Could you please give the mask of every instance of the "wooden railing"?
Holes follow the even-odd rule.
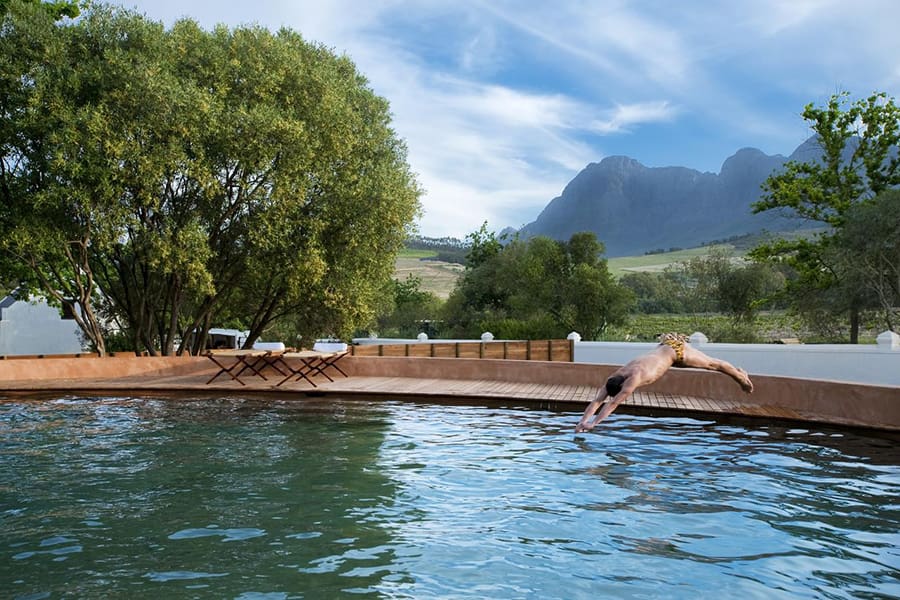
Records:
[[[574,340],[527,340],[521,341],[462,342],[424,342],[351,345],[351,355],[358,356],[423,357],[460,358],[477,358],[574,362]]]

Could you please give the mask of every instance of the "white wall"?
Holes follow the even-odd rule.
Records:
[[[35,302],[13,301],[7,297],[0,305],[0,355],[73,354],[83,352],[80,329],[74,320],[65,320],[60,317],[59,311],[40,299]]]
[[[900,386],[900,337],[886,331],[880,335],[876,345],[822,344],[740,344],[710,343],[699,341],[692,336],[692,345],[710,356],[730,362],[754,374],[896,386]],[[594,364],[622,365],[655,347],[657,343],[615,342],[581,342],[577,334],[571,333],[575,340],[574,362]],[[353,340],[353,344],[398,344],[417,343],[414,339],[357,338]],[[480,340],[429,340],[425,338],[418,343],[455,342],[476,343]]]
[[[694,347],[713,357],[725,360],[745,369],[751,374],[769,375],[886,385],[900,386],[900,348],[888,344],[872,345],[816,344],[757,344],[691,343]],[[654,343],[600,342],[575,342],[575,362],[583,363],[620,365],[655,347]]]

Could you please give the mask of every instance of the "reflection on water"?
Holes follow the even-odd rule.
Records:
[[[770,426],[759,420],[742,425],[683,419],[616,415],[590,435],[572,435],[576,414],[392,402],[317,401],[287,402],[216,398],[191,401],[119,398],[93,399],[65,398],[39,401],[9,400],[0,405],[0,597],[288,598],[369,596],[398,598],[493,597],[539,598],[652,597],[879,597],[900,596],[900,448],[895,437],[829,429]]]
[[[390,563],[389,535],[378,522],[361,522],[355,515],[396,495],[392,482],[373,468],[388,425],[383,412],[373,408],[352,422],[343,422],[339,411],[320,406],[307,412],[242,401],[191,402],[115,400],[103,401],[70,399],[46,404],[10,404],[1,406],[0,506],[4,520],[0,549],[13,560],[0,560],[0,582],[16,595],[68,591],[83,597],[102,597],[114,589],[131,596],[165,597],[183,590],[211,589],[216,597],[227,591],[318,590],[324,595],[347,588],[349,569],[379,561],[340,557],[349,551],[360,553],[386,548],[382,561]],[[357,574],[352,579],[364,589],[376,585],[380,577]],[[61,536],[69,540],[64,546],[48,545],[47,540]],[[56,555],[62,547],[79,549],[62,557]]]

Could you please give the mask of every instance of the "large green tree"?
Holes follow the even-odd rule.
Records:
[[[72,71],[61,72],[56,66],[77,63],[79,57],[68,42],[69,28],[56,25],[54,15],[36,3],[21,3],[14,0],[3,14],[0,35],[0,187],[0,228],[4,270],[27,292],[40,291],[51,301],[63,306],[72,314],[88,338],[102,354],[105,350],[102,329],[93,304],[97,288],[90,264],[90,254],[109,242],[108,219],[97,220],[111,200],[112,174],[104,165],[96,144],[78,148],[78,140],[102,128],[102,115],[63,101],[53,90],[71,86],[90,95],[90,82],[82,86]],[[87,71],[82,78],[89,81],[94,74]]]
[[[784,276],[771,265],[763,262],[750,262],[736,257],[727,249],[717,247],[704,256],[695,257],[682,264],[679,270],[683,281],[684,304],[693,312],[721,312],[727,314],[735,324],[749,326],[754,320],[758,311],[782,291],[785,283]]]
[[[344,334],[372,319],[378,292],[391,275],[394,257],[418,209],[419,189],[406,163],[405,148],[391,128],[388,103],[374,94],[351,62],[287,29],[274,33],[258,27],[202,29],[187,19],[168,30],[126,10],[92,7],[76,24],[55,25],[42,22],[22,4],[12,4],[0,42],[11,46],[44,31],[45,44],[19,63],[3,91],[21,110],[4,113],[3,129],[13,133],[4,163],[19,165],[9,179],[7,231],[59,253],[76,239],[85,253],[65,274],[90,283],[90,292],[75,299],[83,310],[99,290],[107,323],[118,323],[130,336],[134,347],[171,354],[178,338],[202,344],[206,329],[227,322],[250,328],[249,345],[277,320],[291,320],[304,340],[323,334]],[[22,265],[30,247],[18,242],[5,245]],[[57,281],[41,281],[48,294],[61,289]],[[33,264],[65,264],[60,258],[47,256]],[[90,338],[102,349],[102,330]],[[48,239],[38,225],[61,237]]]
[[[637,303],[636,308],[638,312],[647,314],[676,313],[686,312],[686,306],[684,278],[680,269],[669,267],[661,272],[653,272],[641,271],[625,273],[620,278],[619,282],[636,296]]]
[[[732,319],[727,329],[715,334],[736,341],[754,341],[756,337],[756,318],[761,309],[775,306],[774,302],[784,287],[784,275],[770,263],[752,262],[734,256],[726,248],[712,248],[709,253],[669,267],[661,273],[636,272],[623,275],[620,282],[636,294],[640,313],[691,313],[695,314],[724,313]]]
[[[479,242],[478,250],[469,253],[478,259],[469,266],[448,300],[446,308],[448,325],[457,335],[476,336],[486,330],[505,338],[565,337],[570,331],[576,331],[587,339],[597,339],[610,325],[623,322],[633,300],[632,293],[615,282],[602,255],[604,248],[592,232],[576,233],[567,243],[540,236],[526,240],[514,239],[505,245],[493,243],[497,239],[481,230],[473,241]]]
[[[824,225],[827,230],[813,238],[778,242],[757,247],[752,253],[756,258],[779,261],[792,267],[797,275],[788,281],[788,294],[798,312],[820,316],[824,313],[849,317],[850,342],[858,342],[860,311],[873,304],[873,298],[856,282],[854,261],[835,247],[834,235],[844,227],[848,212],[853,206],[870,203],[880,193],[900,184],[900,155],[897,150],[900,139],[900,110],[892,98],[883,93],[877,93],[865,99],[851,102],[847,93],[835,94],[823,107],[808,104],[801,115],[809,123],[821,150],[820,154],[805,161],[790,161],[778,172],[770,176],[763,185],[764,197],[753,206],[756,212],[787,208],[788,213]]]

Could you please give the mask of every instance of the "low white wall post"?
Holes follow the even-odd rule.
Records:
[[[879,350],[888,352],[900,350],[900,335],[894,332],[888,330],[883,332],[877,336],[876,340]]]
[[[709,341],[707,336],[701,332],[695,332],[689,336],[689,343],[693,345],[698,345],[707,344]]]

